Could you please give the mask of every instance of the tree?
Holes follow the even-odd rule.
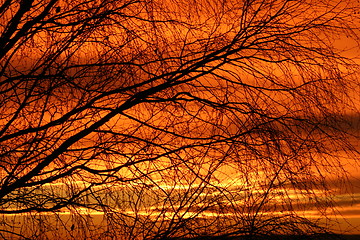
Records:
[[[352,13],[358,9],[346,1],[248,0],[243,1],[219,0],[168,1],[154,0],[82,0],[78,1],[58,0],[5,0],[1,3],[0,78],[1,104],[0,153],[2,236],[20,236],[32,238],[120,236],[125,239],[212,236],[258,235],[319,233],[329,230],[300,215],[300,211],[313,206],[326,214],[327,207],[334,211],[326,179],[328,170],[345,176],[339,154],[340,149],[355,158],[356,152],[349,141],[342,116],[354,106],[348,93],[356,85],[356,63],[343,55],[336,45],[337,36],[345,35],[357,42],[357,27],[351,23],[358,17]],[[19,229],[16,222],[28,223]]]

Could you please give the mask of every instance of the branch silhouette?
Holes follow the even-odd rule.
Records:
[[[330,225],[320,225],[319,219],[307,217],[306,212],[310,210],[329,216],[338,214],[330,180],[332,171],[340,180],[348,177],[343,156],[354,159],[358,157],[353,141],[357,136],[351,127],[346,114],[357,111],[353,97],[357,87],[357,65],[336,43],[340,36],[346,36],[356,44],[358,28],[353,24],[357,7],[344,1],[245,0],[240,2],[224,0],[163,1],[159,0],[80,0],[76,2],[66,0],[26,1],[4,0],[0,5],[0,233],[2,238],[52,239],[63,238],[156,239],[216,237],[275,237],[290,234],[317,239],[320,233],[331,233]]]

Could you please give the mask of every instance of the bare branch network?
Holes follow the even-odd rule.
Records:
[[[322,217],[336,214],[337,210],[333,195],[339,185],[330,185],[331,180],[346,180],[344,156],[355,158],[358,153],[350,140],[357,136],[347,125],[349,112],[356,113],[357,64],[342,52],[352,45],[358,47],[357,6],[346,0],[191,0],[187,1],[169,0],[0,0],[0,236],[5,239],[23,238],[36,239],[160,239],[211,236],[274,236],[288,234],[316,236],[331,230],[327,224],[305,212],[316,212]],[[338,41],[346,37],[350,46],[339,46]]]

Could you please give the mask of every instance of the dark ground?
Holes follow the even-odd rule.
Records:
[[[343,239],[346,240],[360,240],[360,235],[347,235],[343,236]]]

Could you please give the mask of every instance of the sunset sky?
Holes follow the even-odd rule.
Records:
[[[251,0],[247,1],[203,0],[182,1],[178,0],[103,0],[76,1],[64,0],[5,0],[0,3],[0,214],[0,233],[33,238],[71,236],[91,239],[101,236],[138,239],[214,235],[308,234],[330,230],[350,234],[360,234],[360,166],[358,162],[360,127],[359,67],[360,63],[358,4],[340,0]]]

